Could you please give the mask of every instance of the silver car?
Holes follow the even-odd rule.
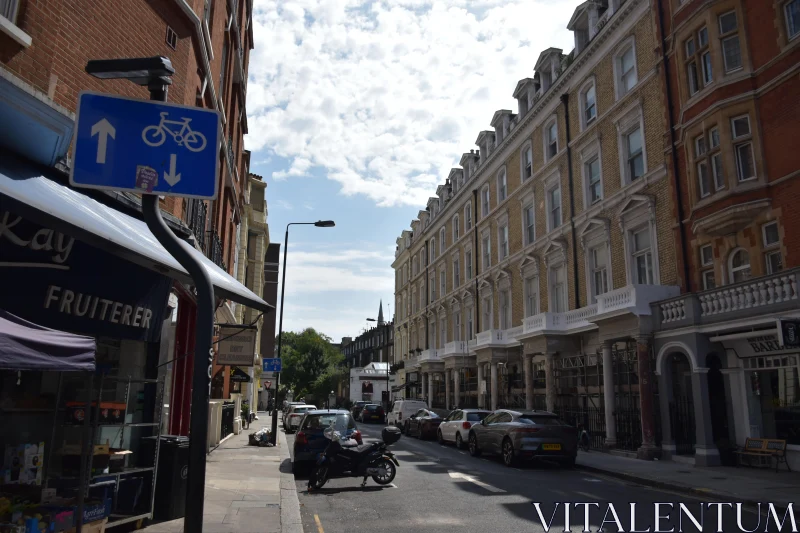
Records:
[[[478,423],[486,417],[491,414],[491,411],[478,409],[456,409],[449,414],[439,426],[437,433],[437,437],[440,444],[447,442],[454,442],[459,449],[464,449],[468,441],[469,430],[474,424]]]
[[[318,409],[313,405],[299,405],[297,406],[293,406],[290,410],[284,428],[287,433],[292,433],[299,427],[306,412]]]
[[[505,466],[513,466],[521,459],[546,458],[560,462],[564,466],[573,467],[577,456],[577,430],[559,419],[556,414],[546,411],[525,411],[497,410],[470,428],[468,444],[470,453],[474,457],[486,453],[501,455]]]

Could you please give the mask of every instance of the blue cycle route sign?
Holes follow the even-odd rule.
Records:
[[[262,370],[265,372],[281,372],[282,367],[280,358],[264,358],[263,361]]]
[[[82,92],[79,97],[70,181],[73,186],[80,187],[207,199],[215,199],[218,192],[218,166],[220,135],[220,122],[218,111],[88,92]]]

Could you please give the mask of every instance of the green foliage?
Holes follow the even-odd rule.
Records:
[[[294,399],[306,397],[308,402],[312,396],[319,403],[326,401],[330,391],[334,389],[340,372],[337,368],[344,360],[343,354],[331,344],[331,338],[318,332],[311,327],[299,333],[291,332],[283,332],[281,351],[282,365],[280,394],[284,394],[289,390],[294,391]]]

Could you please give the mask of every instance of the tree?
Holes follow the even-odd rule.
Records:
[[[281,385],[282,391],[293,390],[295,399],[311,395],[318,400],[325,400],[338,375],[337,367],[342,363],[344,358],[340,351],[333,347],[331,343],[331,338],[318,332],[312,328],[308,328],[299,333],[291,332],[284,332],[282,338],[281,356],[282,360]]]

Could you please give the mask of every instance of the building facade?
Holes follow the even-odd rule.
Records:
[[[661,393],[662,420],[669,416],[677,423],[664,425],[664,452],[686,457],[701,465],[733,462],[732,445],[743,446],[747,437],[777,438],[787,440],[788,460],[793,469],[800,466],[800,351],[781,347],[777,341],[776,318],[799,318],[797,287],[800,258],[800,209],[795,200],[800,194],[800,155],[793,145],[800,113],[796,95],[800,93],[800,0],[737,0],[718,2],[652,0],[666,81],[661,92],[667,113],[664,134],[674,208],[676,254],[686,273],[681,295],[654,305],[656,367]]]
[[[243,150],[243,136],[247,131],[246,100],[249,53],[253,46],[251,0],[169,0],[162,2],[135,0],[123,2],[38,2],[31,0],[7,0],[2,6],[4,19],[0,27],[0,98],[19,107],[28,97],[37,99],[49,108],[47,117],[30,128],[38,144],[25,144],[28,131],[4,127],[0,135],[2,146],[65,172],[71,167],[69,148],[79,92],[87,90],[147,100],[148,90],[127,80],[101,80],[88,75],[84,69],[90,59],[161,56],[169,58],[175,70],[168,93],[168,102],[217,110],[222,118],[222,141],[219,147],[218,198],[212,202],[171,197],[161,198],[160,207],[171,224],[229,276],[236,276],[237,242],[248,185],[249,155]],[[174,362],[167,366],[171,388],[169,433],[188,434],[191,372],[191,359],[184,355],[193,352],[196,308],[192,291],[178,282],[171,289],[177,301],[176,322],[173,329]],[[220,298],[216,323],[235,323],[234,305]],[[140,202],[134,194],[110,192],[109,197],[121,205],[136,209]],[[137,24],[116,24],[110,37],[107,20],[136,21]],[[224,372],[223,398],[230,392],[229,373]],[[51,161],[41,159],[41,154],[50,154]]]
[[[653,362],[651,303],[680,294],[673,233],[671,196],[663,145],[665,114],[661,96],[656,36],[648,0],[611,0],[608,4],[585,2],[577,7],[567,29],[574,34],[575,48],[568,53],[552,48],[540,53],[532,78],[521,79],[513,93],[518,110],[498,110],[476,140],[477,149],[465,155],[397,242],[395,333],[406,375],[418,373],[420,393],[434,406],[524,407],[553,410],[569,421],[589,425],[596,445],[625,449],[648,459],[657,453],[660,440],[658,391],[652,378]]]
[[[350,369],[351,381],[348,386],[350,391],[340,396],[349,397],[356,393],[352,379],[352,369],[359,369],[372,368],[371,375],[376,367],[368,367],[373,363],[386,363],[381,367],[384,374],[384,381],[394,381],[395,369],[391,366],[395,361],[393,321],[385,322],[381,302],[377,318],[375,319],[376,325],[355,338],[349,337],[343,338],[339,349],[345,357],[344,367]],[[373,400],[386,403],[379,394]]]

